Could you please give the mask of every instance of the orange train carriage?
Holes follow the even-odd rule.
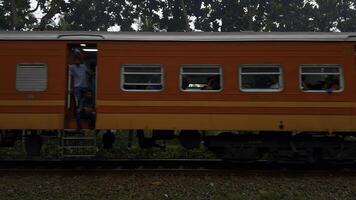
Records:
[[[192,141],[200,141],[200,134],[212,131],[225,131],[219,136],[204,136],[205,144],[218,152],[226,152],[226,147],[233,149],[252,141],[267,141],[268,145],[258,147],[234,154],[250,155],[275,145],[288,134],[287,141],[294,140],[296,135],[303,135],[300,140],[308,142],[334,134],[342,135],[342,142],[353,140],[353,133],[356,133],[356,38],[354,33],[124,33],[90,32],[0,32],[0,128],[5,133],[11,130],[63,130],[76,128],[74,112],[75,102],[71,91],[72,85],[68,71],[68,64],[73,62],[73,52],[80,50],[87,66],[92,65],[95,73],[92,89],[95,95],[96,120],[95,125],[96,130],[108,129],[151,130],[173,132],[180,132],[182,137]],[[312,144],[307,144],[308,148],[320,149],[319,144],[331,146],[328,138],[325,142],[318,140]],[[331,145],[340,145],[339,136],[335,137]],[[297,143],[297,147],[286,145],[294,151],[299,148]]]

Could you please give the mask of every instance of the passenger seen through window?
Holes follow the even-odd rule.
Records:
[[[277,91],[281,90],[282,81],[281,72],[281,67],[278,65],[241,65],[240,68],[240,89],[247,92],[250,91],[252,92],[257,91]]]
[[[121,74],[122,76],[121,81],[122,79],[122,89],[129,91],[159,91],[163,89],[163,69],[161,65],[151,65],[147,64],[149,65],[123,65]]]
[[[218,91],[222,89],[221,85],[221,74],[222,76],[221,67],[218,65],[183,65],[181,68],[181,90],[186,91]]]
[[[302,65],[300,71],[301,69],[301,81],[300,86],[303,91],[313,91],[328,92],[339,91],[342,89],[341,80],[341,66],[339,65]]]

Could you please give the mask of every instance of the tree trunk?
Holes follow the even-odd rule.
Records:
[[[190,27],[189,22],[187,11],[184,1],[185,0],[180,0],[180,4],[182,9],[182,13],[184,18],[185,24],[185,30],[186,32],[190,32],[191,31]]]
[[[16,4],[15,0],[11,0],[11,10],[12,22],[12,26],[13,30],[17,30],[17,17]]]

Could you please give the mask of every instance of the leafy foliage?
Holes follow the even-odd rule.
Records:
[[[296,0],[292,1],[278,0],[112,0],[108,1],[88,0],[75,0],[71,1],[59,0],[34,0],[38,5],[31,11],[30,0],[21,1],[17,0],[0,0],[0,29],[5,30],[63,30],[104,31],[113,26],[119,27],[120,31],[197,31],[220,31],[224,32],[239,31],[337,31],[356,31],[356,13],[354,0]],[[33,12],[40,9],[43,15],[40,19],[36,19]]]
[[[31,29],[32,25],[36,23],[36,21],[37,21],[35,17],[31,12],[30,5],[30,1],[28,0],[7,0],[5,1],[0,1],[0,29],[3,30],[17,30],[21,29],[24,30]]]
[[[67,12],[64,15],[64,20],[70,24],[71,29],[78,30],[90,30],[94,31],[105,30],[110,26],[111,19],[110,18],[108,1],[85,0],[87,1],[70,1],[67,6],[68,8]]]

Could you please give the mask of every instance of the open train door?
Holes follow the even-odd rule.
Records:
[[[97,90],[96,92],[97,66],[97,51],[98,53],[97,45],[92,43],[74,43],[67,46],[68,54],[67,63],[68,73],[66,109],[65,129],[95,129],[96,98]]]

